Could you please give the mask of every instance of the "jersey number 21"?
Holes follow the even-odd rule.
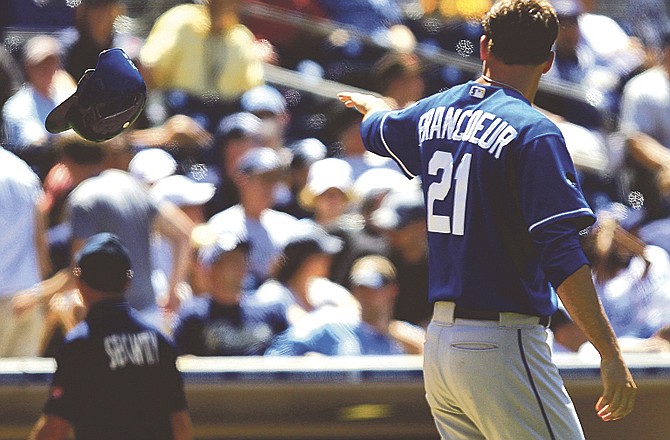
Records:
[[[459,235],[464,235],[465,213],[470,166],[472,154],[468,153],[464,154],[453,173],[454,164],[453,155],[449,152],[437,150],[433,155],[428,164],[428,174],[436,176],[439,170],[444,170],[441,180],[434,182],[429,186],[427,194],[427,229],[431,232]],[[434,214],[434,202],[442,201],[447,197],[452,186],[452,174],[455,181],[453,204],[453,225],[450,216]]]

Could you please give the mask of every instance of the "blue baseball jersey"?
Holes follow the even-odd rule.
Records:
[[[537,110],[517,90],[483,85],[472,81],[431,96],[406,109],[371,114],[361,125],[361,135],[368,151],[394,158],[408,177],[420,176],[426,202],[429,249],[429,301],[453,301],[463,307],[549,316],[557,309],[555,292],[541,266],[535,239],[542,236],[543,229],[560,222],[571,225],[580,230],[596,220],[580,189],[573,164],[559,128]]]

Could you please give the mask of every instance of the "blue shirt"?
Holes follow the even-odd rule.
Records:
[[[426,203],[429,249],[429,298],[431,302],[446,300],[470,308],[548,316],[557,309],[556,295],[541,266],[538,247],[535,243],[545,229],[560,222],[572,225],[577,231],[591,224],[595,219],[581,192],[574,167],[559,129],[515,90],[469,82],[424,99],[408,109],[371,114],[361,125],[361,134],[367,149],[378,154],[394,158],[408,177],[420,175]]]
[[[357,318],[331,307],[326,307],[313,312],[293,325],[285,332],[277,336],[266,352],[266,355],[300,356],[309,353],[318,353],[331,356],[340,355],[387,355],[406,354],[401,345],[387,334],[380,332]]]
[[[171,412],[187,409],[181,377],[176,367],[176,349],[158,330],[143,323],[124,299],[109,299],[95,304],[88,313],[86,320],[78,325],[68,334],[56,359],[58,365],[44,412],[67,420],[73,426],[77,440],[134,439],[173,439],[170,417]]]

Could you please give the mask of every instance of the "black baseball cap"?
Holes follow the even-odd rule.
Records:
[[[46,120],[45,127],[51,133],[59,133],[71,128],[85,139],[97,142],[108,140],[119,134],[133,123],[143,110],[146,100],[146,86],[143,78],[136,67],[124,51],[118,47],[100,52],[95,69],[88,69],[80,79],[75,93],[51,111]]]
[[[102,292],[119,293],[125,291],[128,282],[132,277],[131,263],[128,251],[116,235],[109,233],[99,233],[88,238],[83,246],[76,256],[76,265],[74,273],[88,285],[94,289]]]

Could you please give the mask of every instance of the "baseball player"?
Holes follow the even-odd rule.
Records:
[[[408,109],[391,111],[382,99],[370,95],[344,92],[337,96],[349,107],[355,107],[365,116],[360,132],[369,151],[394,158],[408,177],[420,175],[426,200],[429,247],[429,299],[434,305],[434,314],[426,335],[424,373],[427,398],[442,439],[584,439],[577,415],[546,344],[548,318],[557,308],[556,291],[572,317],[600,353],[604,392],[594,407],[602,421],[618,420],[632,411],[636,387],[594,289],[588,262],[578,241],[579,231],[594,222],[594,216],[583,197],[560,130],[532,106],[541,76],[550,69],[553,59],[552,46],[559,26],[554,8],[545,0],[499,0],[483,18],[484,33],[479,43],[484,72],[479,78],[424,99]]]
[[[186,406],[182,380],[176,366],[176,349],[158,330],[145,324],[131,308],[124,298],[132,273],[128,253],[117,236],[107,233],[100,233],[89,238],[80,251],[73,270],[78,288],[88,309],[87,318],[69,333],[56,359],[58,365],[44,410],[44,415],[38,420],[30,439],[66,439],[73,428],[77,440],[89,439],[102,440],[191,439],[191,422]]]

